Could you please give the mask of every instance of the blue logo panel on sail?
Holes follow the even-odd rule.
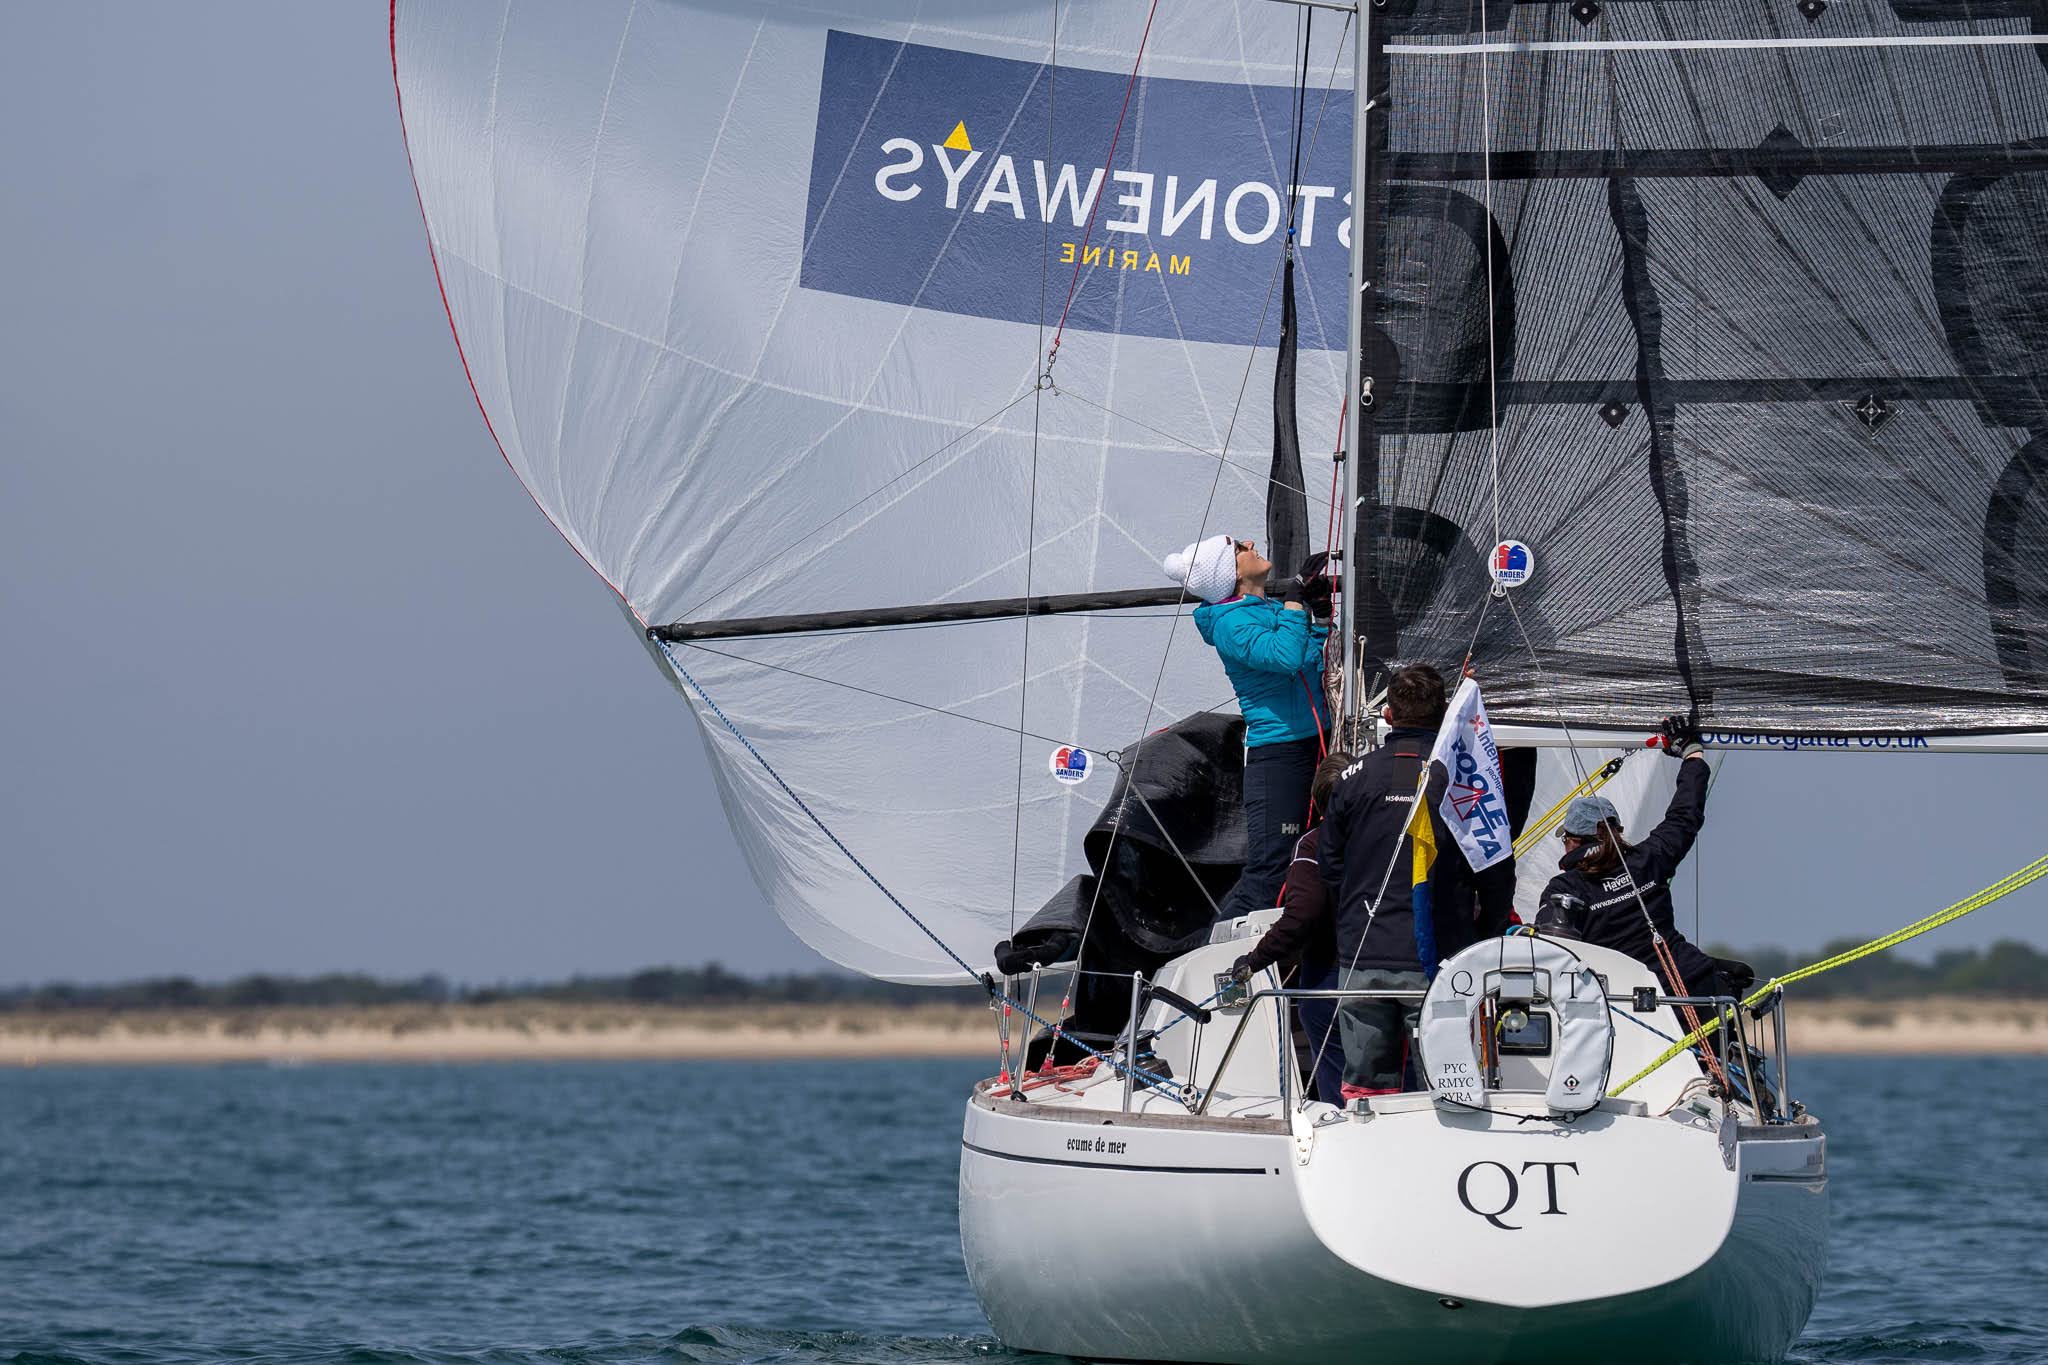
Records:
[[[833,31],[828,34],[810,176],[801,285],[816,290],[1024,324],[1054,323],[1079,270],[1070,328],[1237,344],[1277,340],[1280,309],[1272,290],[1285,239],[1294,93],[1291,87],[1141,78],[1134,92],[1112,168],[1103,168],[1129,75],[1064,67],[1056,71],[1056,119],[1048,140],[1046,98],[1054,74],[1045,65]],[[1348,177],[1352,119],[1349,90],[1310,90],[1306,119],[1311,134],[1295,199],[1301,346],[1341,350],[1349,237]]]

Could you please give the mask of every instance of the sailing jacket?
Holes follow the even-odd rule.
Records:
[[[1407,834],[1416,788],[1434,740],[1433,730],[1395,727],[1382,746],[1346,769],[1336,785],[1322,829],[1319,872],[1333,900],[1338,968],[1422,971],[1415,937],[1411,840]],[[1484,938],[1502,933],[1513,923],[1514,860],[1510,857],[1474,874],[1438,811],[1448,777],[1438,766],[1423,797],[1439,850],[1428,881],[1439,961]]]
[[[1607,876],[1592,876],[1578,868],[1582,857],[1593,846],[1584,846],[1560,862],[1561,872],[1546,885],[1536,923],[1538,931],[1559,933],[1627,954],[1662,976],[1645,913],[1655,923],[1688,987],[1709,982],[1715,961],[1683,937],[1675,927],[1669,880],[1690,850],[1703,823],[1704,805],[1711,774],[1705,760],[1683,759],[1676,789],[1662,821],[1641,841],[1624,847],[1625,874],[1619,870]]]
[[[1246,724],[1245,743],[1249,748],[1317,737],[1329,725],[1322,694],[1323,643],[1329,630],[1327,624],[1312,621],[1307,611],[1288,611],[1283,604],[1261,596],[1243,596],[1196,608],[1192,617],[1203,640],[1216,648],[1234,688]]]
[[[1245,960],[1253,972],[1272,965],[1301,965],[1311,971],[1328,966],[1334,960],[1334,922],[1330,910],[1330,899],[1320,874],[1319,855],[1322,827],[1318,825],[1300,836],[1280,894],[1281,916],[1262,936]]]

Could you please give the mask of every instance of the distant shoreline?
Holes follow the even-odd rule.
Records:
[[[302,1007],[269,1009],[92,1011],[0,1014],[0,1066],[212,1064],[227,1062],[447,1062],[528,1060],[892,1059],[982,1056],[994,1071],[997,1045],[991,1013],[981,1006],[801,1005],[645,1006],[512,1002],[487,1004]],[[1902,1001],[1823,1000],[1791,1007],[1792,1046],[1796,1055],[2048,1055],[2048,1002],[1933,998]]]
[[[241,1061],[298,1062],[447,1062],[513,1060],[861,1059],[996,1055],[991,1013],[981,1006],[795,1005],[649,1006],[506,1002],[490,1004],[289,1007],[276,1009],[87,1011],[0,1015],[0,1066],[202,1064]]]

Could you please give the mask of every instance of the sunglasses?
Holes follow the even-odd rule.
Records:
[[[1240,553],[1246,553],[1255,552],[1255,542],[1251,541],[1236,540],[1234,542],[1235,550]]]

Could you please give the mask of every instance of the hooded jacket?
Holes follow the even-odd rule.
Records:
[[[1259,596],[1242,596],[1196,608],[1192,615],[1200,637],[1218,651],[1246,722],[1245,744],[1254,747],[1317,737],[1329,724],[1322,693],[1323,645],[1329,626],[1312,620],[1306,611],[1288,610],[1281,603]]]
[[[1710,981],[1716,962],[1678,933],[1669,881],[1692,847],[1703,822],[1705,801],[1711,773],[1706,761],[1681,760],[1676,790],[1662,821],[1638,843],[1624,846],[1623,868],[1595,877],[1579,867],[1588,845],[1563,859],[1560,874],[1547,883],[1536,921],[1538,931],[1559,933],[1624,953],[1661,974],[1645,912],[1665,941],[1688,987]]]

